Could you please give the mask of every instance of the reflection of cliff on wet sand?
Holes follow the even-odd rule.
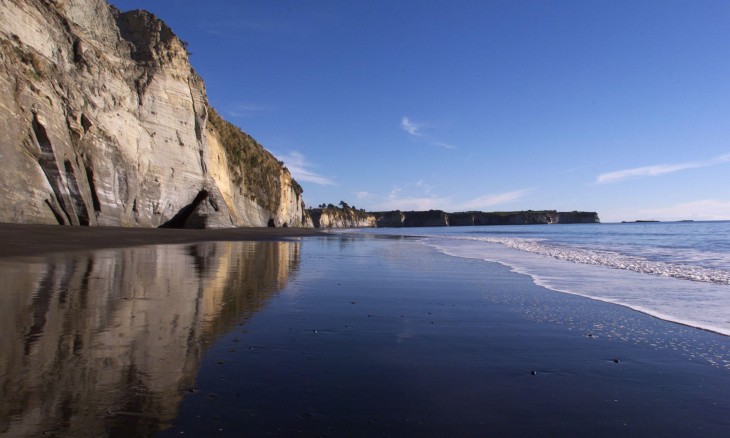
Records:
[[[140,435],[153,433],[173,419],[182,396],[193,385],[204,344],[263,306],[270,295],[283,287],[299,261],[299,244],[295,242],[220,242],[181,246],[155,246],[60,256],[34,262],[0,261],[0,277],[5,282],[0,297],[0,326],[3,339],[0,350],[0,435],[19,436],[36,436],[46,432],[78,436],[121,435],[129,433]]]

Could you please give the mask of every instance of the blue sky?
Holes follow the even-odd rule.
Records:
[[[596,1],[381,1],[354,2],[330,0],[255,1],[191,0],[112,0],[121,10],[148,9],[168,23],[181,39],[188,41],[192,64],[205,80],[210,103],[227,119],[242,128],[283,161],[303,187],[307,206],[343,201],[368,210],[442,209],[447,211],[544,209],[597,211],[604,222],[641,219],[730,219],[730,1]]]

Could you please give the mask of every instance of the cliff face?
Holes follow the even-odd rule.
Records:
[[[396,211],[376,213],[374,214],[376,217],[376,227],[400,227],[404,226],[405,218],[405,214],[397,209]]]
[[[561,212],[557,214],[557,218],[551,223],[599,223],[600,220],[597,213],[591,212],[583,212],[576,211],[572,212]]]
[[[259,226],[312,226],[301,197],[301,189],[285,167],[251,138],[218,117],[208,105],[203,81],[190,66],[185,46],[164,23],[146,11],[119,12],[102,0],[0,0],[0,153],[4,165],[0,173],[0,222],[94,225],[205,227]]]
[[[322,209],[312,209],[309,211],[313,224],[317,228],[349,228],[376,227],[376,219],[375,215],[361,211],[355,210],[351,208],[326,208]]]
[[[453,213],[448,215],[450,225],[516,225],[539,224],[578,223],[596,223],[600,222],[597,213],[593,212],[560,212],[549,210],[547,211],[528,211],[506,212],[471,212]]]
[[[438,210],[428,210],[430,211],[406,212],[404,215],[403,227],[429,227],[448,226],[450,225],[448,213]]]
[[[448,213],[438,210],[400,212],[402,211],[374,212],[370,213],[348,209],[333,208],[313,209],[310,212],[315,227],[324,228],[385,227],[427,227],[450,226],[505,225],[551,224],[564,223],[600,223],[599,216],[594,212],[559,212],[551,210],[545,211],[487,212],[470,212]]]

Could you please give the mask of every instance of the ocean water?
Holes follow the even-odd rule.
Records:
[[[356,230],[361,233],[421,236],[421,242],[451,256],[501,263],[516,272],[529,275],[535,283],[555,291],[579,295],[628,307],[662,319],[711,331],[730,336],[730,221],[681,222],[499,226],[369,229]]]

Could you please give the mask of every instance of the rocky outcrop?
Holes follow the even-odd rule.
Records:
[[[575,223],[596,223],[600,222],[597,213],[593,212],[558,212],[553,210],[543,211],[530,211],[504,212],[465,212],[449,214],[450,225],[517,225],[540,224]]]
[[[400,227],[404,226],[405,218],[405,214],[399,210],[394,211],[374,213],[376,220],[376,227]]]
[[[515,225],[573,223],[600,223],[599,216],[594,212],[558,212],[553,210],[541,211],[491,212],[468,212],[448,213],[438,210],[402,212],[398,210],[394,211],[368,213],[347,208],[343,209],[331,206],[324,209],[309,209],[315,227],[329,228],[372,227],[424,227],[457,226],[506,225]],[[352,211],[358,215],[353,216]]]
[[[353,228],[376,227],[376,219],[375,215],[347,207],[343,208],[330,207],[326,208],[309,209],[309,213],[312,219],[313,225],[317,228]]]
[[[302,191],[285,167],[250,137],[220,118],[209,106],[203,81],[190,66],[184,43],[164,23],[150,13],[141,10],[121,13],[102,0],[0,0],[0,155],[4,166],[0,172],[0,222],[157,227],[312,226],[301,197]]]
[[[403,227],[430,227],[449,226],[449,215],[443,211],[437,210],[430,210],[428,211],[416,211],[406,212],[404,216]]]
[[[557,213],[557,217],[554,218],[552,223],[600,223],[600,220],[597,213],[593,212],[584,212],[574,211],[572,212],[561,212]]]

